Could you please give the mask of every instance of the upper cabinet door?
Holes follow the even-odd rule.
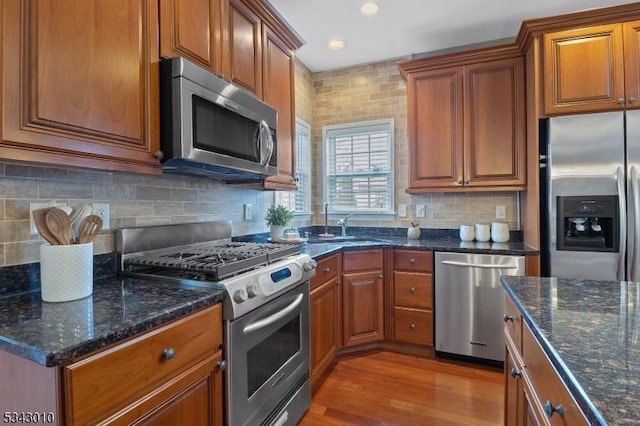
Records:
[[[610,24],[544,34],[544,94],[545,114],[553,115],[597,111],[624,109],[625,103],[622,24]]]
[[[410,179],[408,192],[422,192],[425,188],[460,187],[463,183],[463,110],[463,67],[451,67],[408,74],[408,105],[409,167]]]
[[[166,58],[181,56],[189,59],[195,63],[216,72],[224,72],[221,63],[222,59],[221,52],[221,27],[224,1],[219,0],[160,0],[160,29],[161,55]]]
[[[496,187],[503,186],[516,187],[525,185],[526,150],[525,96],[524,61],[523,57],[518,57],[469,65],[465,66],[465,133],[464,186]]]
[[[627,22],[623,23],[624,42],[625,71],[626,108],[640,108],[640,20],[636,21]]]
[[[230,57],[230,77],[233,82],[262,98],[263,94],[262,72],[262,23],[260,18],[240,0],[230,0],[229,21]]]
[[[157,36],[158,3],[151,0],[2,0],[2,45],[2,138],[0,156],[4,159],[31,161],[114,170],[160,173],[159,162],[152,155],[158,148],[159,85],[157,60],[159,43]]]
[[[277,155],[278,163],[278,175],[267,179],[264,187],[275,189],[298,189],[294,178],[295,168],[294,138],[295,134],[295,106],[294,63],[293,52],[285,44],[278,35],[265,25],[263,33],[264,89],[264,101],[273,107],[278,111]]]

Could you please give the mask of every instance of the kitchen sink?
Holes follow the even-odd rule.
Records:
[[[371,243],[377,243],[386,242],[386,240],[378,238],[363,236],[340,236],[326,237],[312,236],[307,241],[308,244],[336,243],[356,243],[360,244]]]

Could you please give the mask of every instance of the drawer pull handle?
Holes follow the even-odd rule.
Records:
[[[163,350],[162,355],[163,359],[166,360],[170,360],[174,358],[176,354],[176,352],[175,348],[167,348]]]
[[[416,291],[417,290],[413,287],[409,289],[410,293],[415,293]]]
[[[217,363],[218,368],[222,371],[225,371],[227,366],[226,360],[222,360]]]
[[[553,406],[553,404],[548,400],[547,400],[544,405],[544,410],[548,417],[552,417],[554,413],[558,413],[561,417],[563,416],[565,411],[564,407],[560,404],[556,405],[558,406]]]
[[[324,268],[323,271],[325,273],[329,273],[331,269],[327,267],[328,268]]]
[[[416,326],[413,322],[411,325],[410,323],[410,328],[413,329],[417,328],[416,327]]]
[[[413,258],[411,258],[410,261],[411,264],[414,264],[415,263],[415,259]]]
[[[515,368],[511,368],[510,373],[510,375],[514,378],[518,378],[522,376],[522,372],[514,367]]]
[[[509,321],[514,321],[514,317],[510,315],[504,314],[503,316],[503,320],[506,324]]]

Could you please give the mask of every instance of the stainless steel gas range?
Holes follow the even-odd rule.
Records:
[[[295,425],[305,412],[310,402],[309,367],[309,279],[315,275],[316,263],[308,255],[300,253],[297,245],[283,244],[231,242],[231,222],[207,222],[120,229],[117,233],[117,251],[120,274],[151,277],[166,280],[174,280],[183,285],[203,285],[220,286],[226,293],[223,310],[225,340],[224,351],[226,363],[225,380],[226,424],[231,425]]]

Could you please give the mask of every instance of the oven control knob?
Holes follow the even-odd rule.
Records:
[[[259,289],[257,285],[255,284],[249,284],[246,289],[249,298],[253,298],[257,296],[259,293]]]
[[[309,262],[305,262],[303,265],[303,270],[306,272],[308,272],[316,268],[317,264],[318,263],[314,260],[310,260]]]
[[[241,303],[247,300],[247,291],[244,289],[239,289],[234,292],[233,296],[233,300],[237,303]]]

